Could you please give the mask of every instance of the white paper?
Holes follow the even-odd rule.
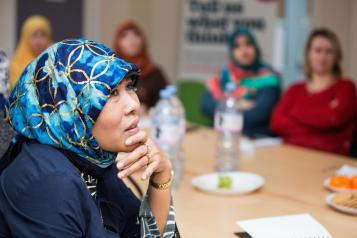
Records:
[[[255,148],[253,143],[251,139],[245,137],[241,137],[240,142],[239,149],[241,153],[244,153],[251,154],[255,152]]]
[[[237,221],[237,224],[245,230],[248,234],[254,238],[312,238],[316,237],[321,238],[333,238],[326,229],[309,214],[297,214],[299,215],[294,215],[274,217],[255,219],[249,220]]]
[[[337,172],[336,170],[336,174],[342,176],[346,176],[351,177],[355,175],[357,175],[357,167],[355,167],[348,165],[343,165]]]
[[[282,140],[281,138],[273,137],[267,137],[263,138],[255,139],[254,138],[253,143],[256,148],[261,147],[267,147],[280,145],[282,144]]]

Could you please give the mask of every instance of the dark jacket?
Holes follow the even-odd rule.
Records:
[[[14,160],[2,171],[0,166],[0,237],[36,238],[41,237],[56,237],[60,238],[67,237],[91,237],[139,237],[140,231],[138,220],[140,202],[130,190],[116,176],[116,167],[112,166],[98,181],[96,199],[91,196],[76,167],[67,159],[65,155],[55,148],[32,141],[22,143],[20,151]]]

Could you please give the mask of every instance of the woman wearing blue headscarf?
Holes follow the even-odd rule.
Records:
[[[121,59],[110,49],[99,43],[84,39],[74,39],[56,43],[41,54],[31,63],[25,69],[6,103],[6,118],[17,134],[7,151],[0,161],[0,237],[162,237],[174,237],[175,228],[174,213],[169,186],[172,179],[171,165],[168,159],[138,126],[139,101],[135,93],[139,70],[136,66]],[[147,193],[142,203],[124,184],[122,179],[145,167],[141,178],[150,180]]]
[[[229,82],[233,82],[237,86],[233,96],[239,101],[240,107],[243,112],[243,133],[251,137],[258,137],[270,134],[269,127],[270,118],[272,111],[280,96],[280,84],[278,76],[271,67],[262,62],[261,52],[257,43],[253,35],[248,29],[242,28],[237,28],[228,39],[229,53],[230,59],[227,66],[222,68],[220,72],[207,82],[208,90],[203,96],[201,102],[201,107],[203,112],[212,118],[217,102],[223,98],[226,86]]]

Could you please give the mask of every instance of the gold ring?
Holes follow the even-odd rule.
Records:
[[[146,154],[146,156],[148,160],[147,164],[149,164],[152,158],[150,154],[148,154],[150,153]]]
[[[145,144],[147,148],[147,152],[146,156],[148,159],[148,163],[146,164],[149,164],[152,158],[151,154],[150,156],[151,151],[151,147],[147,144]]]

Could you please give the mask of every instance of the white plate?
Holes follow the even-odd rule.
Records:
[[[250,193],[260,188],[264,185],[265,181],[263,177],[252,173],[246,172],[227,172],[223,173],[213,173],[200,176],[196,177],[192,180],[192,185],[197,188],[201,190],[209,193],[230,195],[245,194]],[[218,188],[218,179],[219,175],[229,176],[232,180],[232,187],[229,189]]]
[[[331,177],[329,177],[325,179],[323,183],[324,187],[333,192],[351,191],[357,191],[356,189],[352,189],[340,188],[331,187],[329,184]]]
[[[341,205],[338,205],[332,202],[332,200],[336,194],[337,193],[332,193],[334,194],[329,194],[326,198],[326,203],[333,208],[339,211],[350,214],[355,215],[357,215],[357,209],[353,208],[346,207]]]

